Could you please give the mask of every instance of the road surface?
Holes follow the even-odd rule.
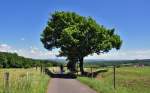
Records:
[[[50,80],[50,84],[49,82],[47,93],[97,93],[95,91],[91,89],[87,86],[83,84],[82,84],[78,81],[76,79],[72,79],[58,78],[52,78],[54,79]]]

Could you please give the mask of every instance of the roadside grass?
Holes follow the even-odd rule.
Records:
[[[132,67],[120,67],[122,68],[117,68],[116,71],[116,89],[113,88],[113,73],[112,68],[107,68],[108,70],[108,72],[100,73],[97,77],[92,79],[87,77],[78,77],[77,79],[83,83],[87,84],[90,87],[94,89],[99,93],[150,93],[150,67],[136,67],[138,68]]]
[[[44,74],[41,74],[40,69],[37,70],[32,68],[33,69],[0,69],[0,93],[7,93],[5,92],[10,93],[45,93],[46,91],[49,79],[49,76]],[[9,72],[10,75],[9,80],[9,87],[8,85],[6,89],[4,86],[4,74],[5,72]]]

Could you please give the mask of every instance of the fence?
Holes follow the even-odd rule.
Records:
[[[31,70],[25,69],[7,69],[5,72],[4,69],[1,69],[0,72],[0,93],[31,93],[33,92],[29,92],[33,86],[34,85],[36,85],[34,84],[41,81],[38,81],[42,79],[39,79],[43,77],[43,76],[47,76],[43,73],[45,73],[44,70],[46,68],[42,67],[42,73],[41,70],[39,67],[37,72],[37,68],[35,69],[29,69]],[[37,77],[41,77],[39,78]]]

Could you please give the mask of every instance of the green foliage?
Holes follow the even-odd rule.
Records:
[[[78,59],[79,60],[81,64],[80,64],[83,69],[82,63],[84,57],[89,55],[95,53],[99,54],[107,52],[113,48],[118,49],[121,47],[122,41],[119,35],[115,34],[115,30],[113,29],[108,29],[103,26],[104,25],[99,25],[95,20],[90,17],[84,17],[77,14],[73,12],[67,12],[61,11],[63,12],[56,12],[53,14],[52,15],[48,22],[48,23],[43,32],[41,35],[41,40],[43,44],[46,49],[51,50],[54,48],[61,48],[59,56],[66,56],[70,63],[75,65]]]
[[[59,64],[55,62],[54,61],[44,60],[38,60],[27,58],[22,57],[17,55],[16,53],[12,53],[0,52],[0,68],[27,68],[39,66],[43,65],[46,66],[55,66]]]

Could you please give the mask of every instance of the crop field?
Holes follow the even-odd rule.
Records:
[[[46,75],[40,72],[40,69],[37,69],[37,70],[33,68],[29,69],[0,69],[0,93],[45,93],[47,88],[47,85],[49,80],[49,76]],[[5,72],[9,72],[9,79],[7,83],[7,86],[6,83],[4,72],[5,74]]]
[[[81,81],[81,82],[86,84],[97,91],[99,92],[97,93],[150,93],[150,67],[119,67],[121,68],[116,68],[116,89],[113,88],[113,69],[111,68],[104,68],[109,70],[106,72],[100,73],[96,78],[90,79],[92,78],[82,77],[78,77],[78,80]]]

